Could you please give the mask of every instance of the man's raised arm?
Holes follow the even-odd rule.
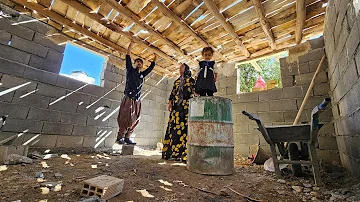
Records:
[[[157,56],[158,55],[154,54],[154,58],[150,65],[147,69],[143,71],[143,76],[145,77],[146,76],[154,69],[156,60],[157,60]]]
[[[133,46],[133,42],[131,40],[130,43],[127,49],[126,58],[126,69],[133,68],[131,58],[130,56],[132,47]]]

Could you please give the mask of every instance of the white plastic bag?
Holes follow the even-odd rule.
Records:
[[[269,159],[265,161],[264,165],[264,169],[271,172],[275,172],[274,162],[273,161],[272,157],[269,158]],[[279,166],[280,170],[285,169],[283,168],[287,167],[288,164],[280,164]],[[276,157],[278,158],[279,161],[280,159],[280,157]]]

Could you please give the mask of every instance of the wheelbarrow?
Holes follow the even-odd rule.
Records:
[[[317,144],[317,138],[318,132],[323,125],[324,124],[319,124],[319,114],[324,111],[324,110],[331,100],[330,98],[326,98],[323,102],[312,110],[311,119],[310,123],[294,125],[265,126],[257,115],[249,113],[245,111],[241,112],[252,120],[256,121],[259,130],[263,136],[266,142],[270,144],[271,153],[277,177],[281,178],[281,172],[278,164],[291,164],[293,174],[296,176],[302,176],[302,169],[301,164],[311,165],[316,185],[319,186],[322,184],[321,180],[320,171],[315,149]],[[276,145],[280,154],[280,160],[277,158]],[[301,146],[299,151],[298,144]]]

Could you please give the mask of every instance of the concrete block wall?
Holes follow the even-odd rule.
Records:
[[[359,12],[360,6],[358,1],[348,0],[329,0],[326,15],[324,36],[325,40],[325,46],[329,64],[329,74],[331,95],[333,100],[332,105],[338,147],[342,164],[357,176],[360,176],[360,129],[359,125],[360,119],[360,103],[359,99],[360,95],[360,50],[359,45],[360,21]]]
[[[15,24],[33,19],[20,14],[20,17],[0,18],[0,92],[10,91],[0,97],[0,115],[9,115],[5,125],[0,134],[0,140],[16,135],[17,137],[13,144],[18,145],[24,144],[35,147],[45,147],[49,148],[56,147],[112,147],[116,138],[118,127],[116,120],[125,85],[125,71],[121,65],[123,61],[119,57],[116,61],[117,66],[109,63],[105,65],[101,77],[103,86],[87,85],[82,82],[63,76],[59,74],[64,50],[64,46],[59,46],[46,37],[49,32],[53,34],[55,30],[39,21],[21,24]],[[133,136],[139,145],[156,145],[164,135],[165,115],[168,80],[154,74],[147,77],[142,89],[142,115],[140,123]],[[103,109],[99,108],[107,106]]]
[[[263,147],[269,150],[269,146],[263,138],[260,132],[255,129],[257,126],[255,122],[250,120],[240,112],[244,110],[258,115],[266,125],[292,125],[294,121],[315,71],[324,53],[324,42],[322,38],[310,41],[311,46],[311,50],[305,55],[299,58],[298,62],[290,64],[286,62],[286,58],[280,59],[281,68],[281,72],[283,79],[283,88],[257,92],[236,94],[238,72],[235,71],[232,76],[226,76],[220,75],[217,83],[218,91],[216,95],[231,98],[233,105],[234,137],[235,143],[235,152],[240,155],[247,156],[249,151],[249,145],[258,144],[258,139],[260,136],[260,142]],[[320,117],[321,122],[327,123],[321,130],[319,136],[319,147],[317,151],[319,158],[327,162],[340,162],[335,135],[331,109],[329,107]],[[316,80],[316,84],[306,105],[301,117],[300,122],[309,122],[311,118],[311,110],[317,105],[321,103],[324,98],[329,96],[329,85],[327,77],[327,62],[323,66],[318,78]],[[291,77],[291,82],[286,81],[287,77]]]

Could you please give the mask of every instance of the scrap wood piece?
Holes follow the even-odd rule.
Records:
[[[179,184],[184,186],[182,187],[189,187],[199,190],[199,191],[215,195],[219,196],[223,196],[219,193],[216,193],[206,190],[202,188],[200,188],[190,185],[183,183],[185,182],[179,181],[174,181],[174,183],[178,183]]]
[[[235,193],[238,195],[239,195],[245,198],[250,201],[255,202],[261,202],[262,200],[255,199],[248,196],[242,194],[236,191],[229,187],[232,185],[229,185],[224,187]]]
[[[144,197],[150,198],[154,198],[154,196],[149,193],[146,189],[141,189],[143,190],[136,190],[136,192],[142,193],[140,194]]]

